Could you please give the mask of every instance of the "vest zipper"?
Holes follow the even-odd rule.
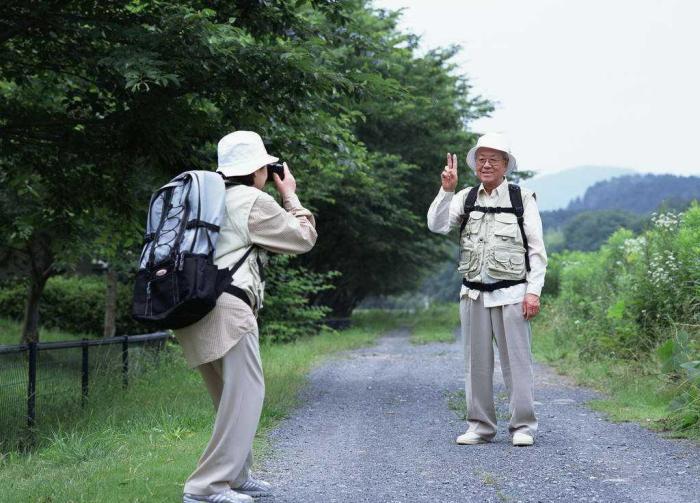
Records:
[[[482,247],[482,251],[480,263],[480,269],[479,274],[482,282],[484,280],[485,270],[487,268],[486,261],[487,242],[491,225],[488,218],[489,213],[483,215],[484,223],[484,227],[483,240],[480,241]],[[495,219],[495,215],[493,218]]]

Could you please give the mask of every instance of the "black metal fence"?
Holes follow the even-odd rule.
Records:
[[[95,387],[114,386],[127,387],[130,379],[151,363],[157,363],[160,351],[170,336],[166,331],[150,334],[97,339],[84,339],[79,341],[47,342],[8,346],[0,346],[0,445],[14,443],[10,440],[32,433],[40,418],[58,414],[70,418],[70,409],[83,407]]]
[[[326,318],[322,320],[321,319],[321,323],[330,328],[337,330],[343,330],[349,328],[352,324],[351,318]]]

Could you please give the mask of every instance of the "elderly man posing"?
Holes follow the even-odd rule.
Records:
[[[543,241],[542,226],[534,193],[508,182],[505,177],[518,167],[505,136],[492,133],[479,137],[477,145],[468,152],[467,162],[482,183],[477,187],[466,188],[455,194],[458,180],[456,155],[447,154],[447,164],[441,175],[441,189],[429,209],[427,218],[429,230],[446,235],[455,226],[460,226],[460,258],[458,270],[464,280],[460,296],[460,313],[466,372],[465,388],[468,412],[468,430],[457,438],[457,444],[470,445],[491,441],[495,437],[497,421],[493,399],[494,339],[498,348],[502,372],[508,393],[511,418],[509,428],[514,446],[528,446],[533,444],[537,426],[533,403],[534,386],[531,353],[531,333],[529,320],[539,312],[539,298],[544,282],[547,259]]]

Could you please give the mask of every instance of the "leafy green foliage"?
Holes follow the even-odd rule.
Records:
[[[49,279],[44,291],[44,298],[40,308],[40,317],[46,326],[79,333],[96,336],[101,335],[104,318],[105,286],[104,278],[93,276],[56,276]],[[149,332],[146,328],[134,321],[131,317],[132,290],[130,285],[119,284],[117,291],[117,335],[136,334]],[[0,289],[0,311],[4,316],[20,320],[24,309],[25,285],[17,284]]]
[[[558,252],[566,249],[589,251],[597,250],[615,230],[622,227],[638,232],[647,224],[652,211],[670,211],[681,212],[687,209],[692,201],[700,199],[700,177],[691,176],[687,177],[648,174],[619,176],[612,179],[598,182],[588,188],[582,198],[572,200],[566,208],[541,212],[548,252]]]
[[[552,275],[558,285],[558,296],[555,302],[567,315],[557,329],[561,336],[572,341],[582,360],[613,359],[636,361],[656,359],[667,380],[667,385],[674,389],[673,413],[669,420],[674,428],[700,427],[700,410],[698,368],[700,357],[700,253],[700,206],[696,202],[684,214],[669,213],[653,214],[651,227],[639,236],[625,229],[615,232],[598,252],[570,252],[554,256]]]
[[[287,256],[275,256],[267,271],[270,287],[265,307],[261,312],[260,326],[261,338],[275,342],[288,342],[309,334],[317,333],[321,326],[320,321],[329,312],[327,307],[309,305],[308,298],[331,286],[329,282],[334,277],[334,273],[316,274],[294,265]],[[55,276],[48,280],[44,293],[44,300],[40,308],[40,315],[46,326],[98,337],[102,332],[106,286],[103,276]],[[116,319],[117,335],[145,333],[149,330],[131,318],[132,284],[119,283],[117,290],[117,314]],[[6,317],[21,319],[24,307],[24,293],[26,286],[20,283],[0,287],[0,311]]]
[[[598,249],[617,229],[624,228],[637,232],[641,231],[645,221],[644,217],[621,211],[606,210],[585,212],[577,215],[568,222],[563,228],[563,241],[562,245],[571,250],[593,251]]]
[[[373,10],[365,0],[329,0],[213,3],[137,0],[121,3],[72,0],[35,5],[11,0],[0,15],[0,189],[0,265],[19,255],[29,281],[29,312],[36,311],[46,278],[73,267],[80,257],[101,258],[123,271],[127,266],[120,259],[139,250],[132,237],[141,238],[149,192],[185,169],[213,169],[217,139],[235,129],[257,130],[269,143],[268,149],[288,162],[297,177],[302,198],[318,216],[319,243],[316,250],[289,267],[303,266],[319,275],[339,270],[335,290],[315,289],[314,301],[331,306],[336,313],[345,315],[367,295],[397,292],[413,286],[424,272],[440,239],[429,234],[423,223],[425,209],[436,188],[445,150],[465,152],[473,138],[464,131],[468,121],[489,113],[492,104],[472,94],[468,83],[449,62],[455,47],[418,55],[416,36],[399,34],[396,14]]]
[[[302,267],[294,266],[288,256],[275,256],[271,262],[266,273],[268,277],[269,287],[266,292],[265,308],[260,311],[259,327],[261,340],[275,342],[289,342],[297,339],[302,336],[319,332],[321,321],[329,311],[329,307],[309,305],[308,298],[332,287],[330,282],[336,274],[332,273],[321,274],[313,273]]]

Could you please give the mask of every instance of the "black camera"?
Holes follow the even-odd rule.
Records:
[[[281,180],[284,180],[285,175],[284,171],[284,167],[283,163],[279,162],[275,162],[267,165],[268,171],[268,176],[267,181],[270,182],[274,181],[273,173],[277,173]]]

